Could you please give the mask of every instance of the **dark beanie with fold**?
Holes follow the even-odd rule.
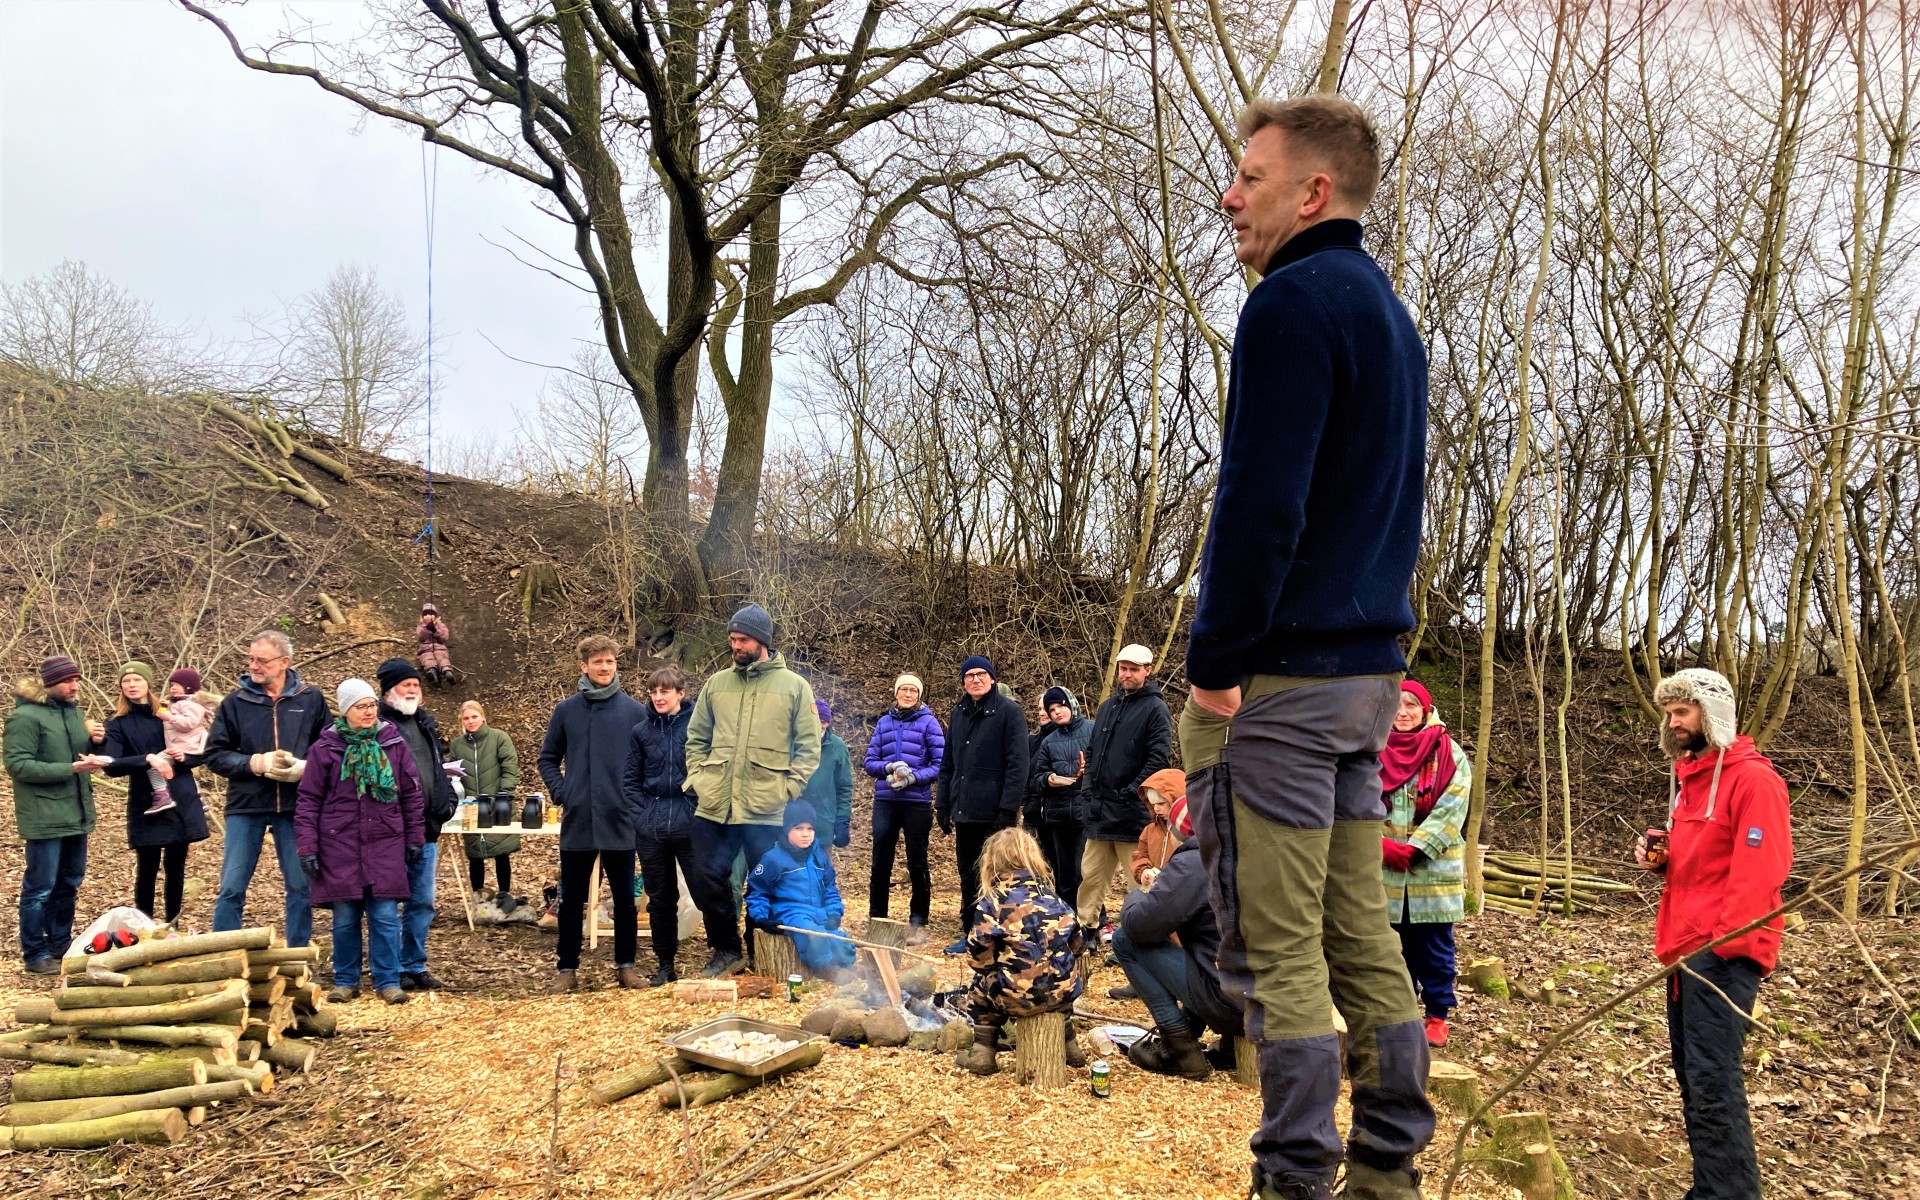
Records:
[[[387,660],[378,666],[376,677],[383,696],[400,683],[408,679],[421,680],[421,674],[415,664],[406,659],[395,657]]]
[[[964,660],[960,667],[960,675],[963,680],[968,673],[977,669],[986,671],[990,676],[997,680],[997,672],[990,659],[982,655],[973,655]]]

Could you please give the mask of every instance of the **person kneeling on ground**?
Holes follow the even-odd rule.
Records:
[[[1056,1012],[1069,1013],[1064,1057],[1069,1067],[1085,1066],[1085,1059],[1072,1032],[1070,1012],[1084,985],[1075,961],[1084,948],[1084,935],[1072,908],[1053,891],[1051,875],[1038,842],[1023,829],[1009,827],[991,835],[980,850],[979,892],[966,942],[973,973],[966,1000],[975,1029],[975,1044],[957,1054],[956,1064],[979,1076],[998,1072],[997,1056],[1005,1020]]]
[[[1225,999],[1215,959],[1221,940],[1209,901],[1209,883],[1184,796],[1172,802],[1168,823],[1174,846],[1150,888],[1130,893],[1124,900],[1111,946],[1128,980],[1155,1019],[1155,1031],[1128,1048],[1129,1059],[1145,1070],[1193,1079],[1206,1079],[1215,1067],[1230,1069],[1233,1064],[1233,1039],[1243,1035],[1243,1015],[1237,1006]],[[1222,1035],[1215,1051],[1203,1052],[1198,1039],[1208,1027]]]
[[[754,925],[771,933],[780,925],[838,934],[845,910],[832,861],[816,837],[816,814],[810,803],[798,799],[787,805],[784,818],[785,836],[762,856],[747,879],[747,912]],[[849,942],[803,935],[792,935],[798,960],[809,971],[837,983],[849,978],[856,950]]]
[[[407,1003],[409,995],[401,986],[402,940],[400,905],[411,893],[407,871],[421,860],[425,838],[425,802],[418,769],[401,732],[378,717],[378,695],[366,681],[351,677],[336,689],[341,716],[311,744],[293,819],[300,866],[310,884],[312,902],[331,904],[334,919],[331,1003],[344,1003],[357,995],[362,963],[361,944],[364,919],[374,982],[379,997],[389,1004]]]

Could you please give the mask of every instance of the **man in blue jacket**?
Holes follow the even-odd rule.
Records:
[[[308,881],[298,859],[294,821],[296,799],[308,749],[334,720],[323,694],[292,670],[293,644],[284,633],[270,629],[256,634],[249,644],[247,672],[220,705],[209,734],[204,761],[212,771],[229,779],[225,809],[224,852],[213,924],[216,932],[244,927],[246,896],[266,835],[271,832],[285,887],[285,936],[289,946],[305,946],[311,943],[312,923]]]
[[[619,643],[607,635],[589,635],[578,644],[581,671],[576,690],[554,708],[538,759],[539,771],[553,799],[563,807],[560,846],[560,901],[556,972],[549,992],[560,993],[575,991],[585,905],[596,902],[595,865],[602,867],[612,892],[615,966],[620,987],[645,987],[637,969],[637,908],[632,885],[637,837],[632,811],[623,788],[623,775],[635,725],[643,719],[646,709],[621,689],[618,672]]]
[[[1333,95],[1251,103],[1239,118],[1246,151],[1223,203],[1236,232],[1238,261],[1263,277],[1245,302],[1234,341],[1219,470],[1186,666],[1192,688],[1180,736],[1200,850],[1211,875],[1222,942],[1218,961],[1227,991],[1242,1000],[1262,1079],[1264,1115],[1253,1141],[1255,1192],[1265,1200],[1316,1200],[1328,1196],[1344,1152],[1333,1110],[1341,1085],[1341,1055],[1327,999],[1331,988],[1347,1021],[1353,1116],[1345,1195],[1356,1200],[1415,1200],[1414,1159],[1435,1129],[1424,1086],[1429,1056],[1420,1011],[1385,908],[1379,845],[1384,806],[1377,762],[1395,713],[1405,662],[1397,639],[1415,624],[1408,595],[1421,532],[1428,362],[1417,330],[1385,274],[1363,248],[1359,220],[1379,182],[1378,137],[1358,106]]]

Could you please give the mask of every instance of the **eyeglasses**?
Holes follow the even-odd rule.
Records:
[[[963,677],[963,681],[979,681],[991,678],[991,674],[983,670],[976,669],[968,672]]]
[[[264,657],[249,655],[247,659],[248,665],[267,666],[279,661],[287,661],[290,656],[279,655]]]

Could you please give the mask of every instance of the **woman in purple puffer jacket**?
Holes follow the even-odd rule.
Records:
[[[376,992],[389,1005],[409,1000],[401,985],[400,903],[409,897],[408,866],[421,858],[425,839],[424,800],[418,769],[400,731],[378,718],[378,697],[373,686],[358,678],[345,680],[336,691],[341,716],[312,743],[300,784],[294,820],[298,855],[311,887],[312,904],[330,904],[333,912],[332,1003],[348,1002],[357,995],[362,966],[362,921]]]
[[[930,709],[920,702],[923,686],[918,676],[903,674],[895,681],[896,706],[880,717],[867,748],[863,769],[874,779],[873,852],[870,880],[870,917],[887,917],[890,885],[897,844],[904,832],[910,884],[909,945],[925,942],[931,890],[927,848],[933,823],[932,786],[940,774],[945,742],[943,727]]]

